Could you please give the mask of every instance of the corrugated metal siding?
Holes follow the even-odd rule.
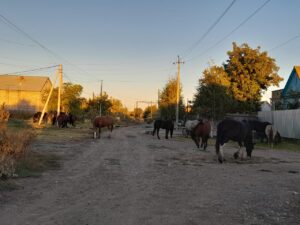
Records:
[[[266,112],[258,112],[258,118],[263,121],[267,121],[273,124],[278,130],[282,137],[298,139],[300,139],[300,109],[295,109],[297,110],[282,110]]]
[[[43,88],[46,82],[50,82],[49,78],[48,77],[36,76],[26,76],[6,75],[0,75],[0,90],[20,91],[41,91]]]

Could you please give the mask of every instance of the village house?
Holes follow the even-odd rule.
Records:
[[[284,88],[279,90],[272,91],[272,99],[271,97],[272,104],[272,108],[273,110],[294,109],[300,108],[300,66],[294,66],[293,70],[292,71]]]
[[[38,76],[9,75],[0,75],[0,105],[4,104],[7,109],[11,111],[20,111],[32,113],[31,112],[41,111],[44,105],[42,101],[42,95],[43,91],[51,88],[51,82],[48,77]]]

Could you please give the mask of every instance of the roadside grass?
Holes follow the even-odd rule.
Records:
[[[61,157],[55,154],[43,151],[34,151],[29,147],[25,147],[32,142],[30,136],[34,137],[34,143],[38,142],[38,135],[43,133],[45,131],[46,133],[48,128],[44,129],[34,129],[31,125],[31,120],[10,119],[7,123],[5,127],[1,127],[5,138],[1,148],[2,159],[7,161],[2,161],[3,165],[13,165],[10,167],[1,167],[7,170],[7,175],[3,174],[0,178],[0,191],[6,191],[18,189],[20,188],[16,182],[18,178],[35,177],[41,176],[44,171],[49,170],[56,169],[60,168],[60,163]],[[45,144],[49,140],[45,139]],[[56,131],[51,133],[57,133]],[[11,162],[13,164],[8,164]]]
[[[33,127],[27,122],[29,121],[18,119],[9,119],[7,123],[7,127],[11,129],[18,130],[23,129],[27,129]]]
[[[4,180],[0,179],[0,192],[3,191],[11,191],[21,189],[22,187],[18,185],[12,180]]]
[[[281,143],[275,144],[274,143],[273,150],[283,150],[295,152],[300,152],[300,142],[297,140],[288,139],[282,138]],[[271,147],[265,142],[261,143],[261,142],[257,140],[256,142],[256,146],[263,149],[270,149]]]
[[[281,143],[275,144],[274,145],[273,150],[284,151],[300,152],[300,141],[291,139],[282,138]],[[271,148],[266,141],[264,142],[260,142],[260,140],[256,139],[254,139],[255,144],[256,143],[254,148],[258,148],[264,150],[271,149]],[[190,141],[194,143],[194,142],[190,137],[186,137],[179,135],[175,137],[175,140],[183,142]],[[215,138],[210,138],[208,141],[208,145],[210,146],[214,146],[215,144]],[[237,142],[229,141],[227,145],[231,146],[232,147],[236,147],[238,146]]]
[[[33,151],[29,151],[22,157],[16,162],[16,170],[15,172],[17,176],[21,178],[30,177],[37,177],[41,176],[44,171],[48,170],[59,169],[60,167],[60,163],[61,157],[57,155],[49,153],[40,153]]]

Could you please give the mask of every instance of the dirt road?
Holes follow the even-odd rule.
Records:
[[[226,164],[217,164],[213,146],[209,145],[207,152],[196,150],[194,143],[190,140],[178,137],[167,140],[163,139],[158,140],[145,132],[145,128],[140,126],[115,129],[110,139],[105,132],[101,140],[94,140],[88,137],[81,140],[75,140],[71,143],[49,143],[47,150],[55,152],[63,156],[62,166],[59,170],[49,171],[43,174],[42,178],[32,178],[20,179],[16,180],[24,189],[0,194],[0,225],[87,225],[95,225],[99,224],[108,225],[160,225],[164,224],[185,225],[207,224],[211,225],[248,224],[280,224],[295,225],[300,223],[300,154],[280,151],[254,150],[252,161],[237,163],[232,160],[233,149],[229,145],[225,150]],[[42,143],[36,143],[34,147],[38,149]]]

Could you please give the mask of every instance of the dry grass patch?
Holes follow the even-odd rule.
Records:
[[[5,126],[1,126],[0,129],[0,178],[6,178],[16,176],[15,171],[16,167],[15,165],[17,160],[21,158],[26,153],[28,145],[29,145],[33,138],[33,133],[28,130],[22,130],[17,132],[9,131],[8,130]]]

